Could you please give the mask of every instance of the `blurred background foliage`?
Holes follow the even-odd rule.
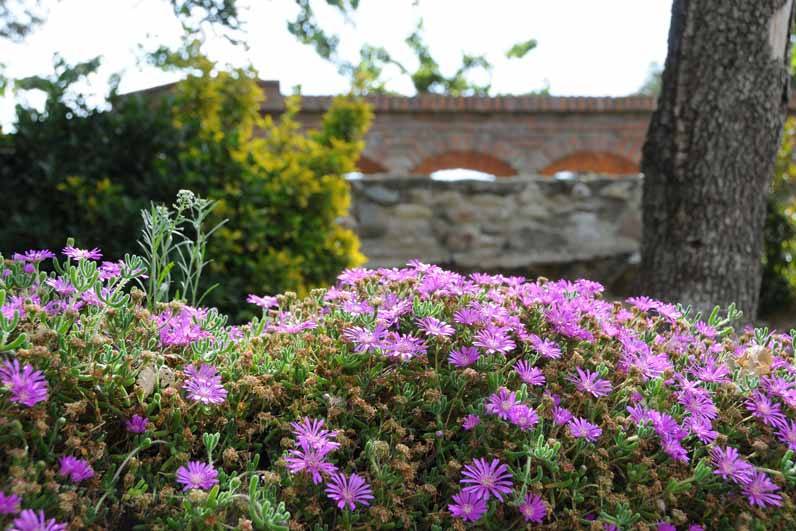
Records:
[[[254,69],[221,69],[201,53],[199,41],[191,40],[180,51],[157,50],[152,60],[164,68],[184,70],[187,78],[168,89],[127,96],[117,94],[113,85],[108,100],[112,110],[90,109],[82,96],[70,90],[74,83],[97,69],[99,59],[71,66],[57,58],[53,75],[16,81],[17,90],[41,90],[48,96],[43,110],[17,105],[15,131],[0,136],[0,194],[15,198],[15,209],[8,211],[0,230],[0,250],[5,252],[27,248],[60,248],[71,235],[80,246],[101,247],[109,260],[131,251],[141,227],[140,210],[153,202],[170,203],[180,189],[187,188],[219,202],[214,217],[230,220],[210,242],[208,283],[220,282],[224,289],[214,290],[207,302],[236,314],[246,293],[276,293],[288,290],[304,294],[311,288],[329,285],[342,269],[363,263],[356,235],[336,222],[347,214],[350,198],[344,173],[354,171],[372,115],[367,105],[353,98],[337,97],[317,131],[302,131],[294,118],[300,107],[300,97],[286,98],[286,110],[276,121],[259,113],[264,96]]]

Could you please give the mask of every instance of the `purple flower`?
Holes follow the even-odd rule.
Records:
[[[107,280],[121,276],[123,267],[125,264],[121,260],[116,262],[106,261],[102,262],[102,264],[99,269],[99,278],[102,280]]]
[[[160,329],[160,337],[161,343],[165,346],[187,346],[196,341],[210,336],[209,332],[203,330],[201,326],[200,321],[206,317],[206,311],[188,306],[184,306],[178,311],[171,310],[163,313],[157,319],[157,323]]]
[[[488,397],[485,409],[487,413],[493,414],[504,420],[508,420],[511,410],[517,403],[516,394],[503,387],[501,387],[497,392]]]
[[[530,431],[539,421],[539,417],[535,410],[523,404],[517,404],[510,409],[509,416],[509,421],[523,431]]]
[[[75,260],[99,260],[102,256],[101,251],[97,248],[90,250],[85,250],[77,248],[71,246],[67,246],[62,251],[64,255]]]
[[[449,337],[455,333],[455,329],[450,325],[431,316],[429,316],[417,321],[418,328],[424,332],[427,336],[444,337]]]
[[[609,381],[604,379],[600,379],[598,372],[592,372],[576,367],[578,377],[571,376],[567,379],[574,383],[578,390],[592,394],[596,398],[607,396],[611,391],[611,385]]]
[[[60,468],[58,474],[63,477],[67,477],[74,483],[78,483],[84,480],[89,479],[95,475],[94,471],[90,464],[85,460],[69,456],[64,456],[59,460]]]
[[[387,331],[385,325],[378,323],[372,331],[363,327],[352,327],[344,329],[342,334],[345,339],[355,345],[354,352],[361,353],[367,353],[380,346],[381,342]]]
[[[19,512],[21,508],[21,504],[22,498],[14,494],[6,495],[4,492],[0,491],[0,515],[5,514],[15,514]]]
[[[748,482],[743,485],[743,493],[747,498],[750,505],[756,505],[762,508],[769,506],[781,506],[782,502],[782,497],[776,493],[781,488],[769,478],[765,473],[757,471],[750,477]]]
[[[776,428],[784,426],[787,420],[785,416],[782,412],[779,404],[774,402],[767,396],[756,390],[746,403],[747,410],[753,413],[753,415],[764,423],[768,425]]]
[[[736,483],[745,484],[750,482],[755,471],[753,466],[747,461],[741,457],[737,449],[729,447],[723,450],[717,447],[710,450],[712,463],[715,468],[714,474],[721,476],[724,480],[730,480]]]
[[[494,459],[489,463],[483,459],[476,459],[470,464],[466,465],[463,469],[462,474],[465,477],[459,482],[468,486],[464,487],[463,492],[471,492],[484,499],[488,499],[491,496],[495,496],[499,501],[503,502],[503,494],[510,494],[512,487],[512,475],[506,465],[501,463],[498,459]]]
[[[472,522],[479,520],[487,510],[487,506],[486,499],[473,492],[463,491],[458,494],[453,496],[454,503],[448,505],[448,509],[453,517]]]
[[[227,396],[227,392],[221,383],[222,379],[215,367],[203,363],[197,371],[192,363],[185,370],[185,374],[190,378],[184,383],[183,387],[187,392],[188,397],[195,402],[200,402],[204,404],[219,404],[224,402]]]
[[[479,324],[483,321],[483,317],[480,311],[474,308],[462,308],[464,309],[457,310],[454,314],[454,322],[464,325],[472,325]]]
[[[518,360],[515,365],[515,370],[522,381],[529,385],[536,386],[541,386],[545,384],[545,377],[539,368],[531,366],[531,364],[525,360]]]
[[[67,281],[60,278],[50,278],[46,280],[46,284],[55,290],[59,295],[66,296],[70,295],[76,292],[76,289]]]
[[[42,371],[34,370],[33,367],[27,364],[20,368],[20,362],[16,359],[11,360],[6,360],[0,367],[0,382],[7,388],[11,395],[10,400],[28,407],[32,407],[37,403],[48,400],[48,385],[46,380]]]
[[[293,474],[297,474],[301,472],[305,472],[311,475],[313,483],[317,484],[321,483],[323,474],[329,475],[334,473],[338,470],[335,465],[326,461],[326,457],[337,447],[327,443],[323,443],[316,447],[309,444],[305,441],[299,443],[301,449],[295,450],[290,450],[285,460],[288,470]]]
[[[470,414],[465,416],[462,422],[463,429],[467,431],[471,430],[480,424],[480,417],[474,414]]]
[[[147,418],[140,415],[133,415],[130,419],[126,421],[125,426],[127,431],[131,433],[143,433],[147,431],[149,422]]]
[[[639,310],[643,312],[648,311],[652,309],[656,309],[660,303],[657,301],[645,296],[640,296],[638,297],[631,297],[625,300],[629,303],[634,306]]]
[[[186,465],[179,467],[176,473],[176,481],[183,485],[183,492],[193,489],[209,490],[215,485],[219,483],[218,478],[218,473],[212,465],[208,463],[197,461],[191,461]]]
[[[14,521],[8,531],[67,531],[67,524],[58,523],[55,519],[47,519],[45,515],[44,511],[36,511],[28,509],[22,511]]]
[[[718,415],[718,410],[712,401],[709,392],[702,389],[696,388],[694,389],[686,389],[678,394],[678,401],[692,416],[705,418],[710,420],[715,419]]]
[[[450,364],[460,368],[466,367],[472,365],[477,362],[480,357],[478,349],[471,346],[465,346],[457,350],[451,351],[449,355],[448,361]]]
[[[416,357],[426,354],[427,350],[425,342],[421,339],[409,335],[405,335],[394,332],[390,332],[386,336],[381,345],[384,355],[390,358],[396,358],[401,361],[406,362]]]
[[[677,531],[677,530],[676,526],[668,522],[662,521],[658,522],[656,527],[656,531]]]
[[[254,294],[249,294],[245,302],[256,305],[266,310],[278,306],[278,302],[276,297],[272,296],[258,296]]]
[[[717,438],[718,434],[712,427],[710,420],[700,417],[691,417],[688,422],[688,426],[692,434],[696,436],[700,441],[706,444],[710,444]]]
[[[329,430],[323,428],[324,424],[324,419],[312,419],[306,416],[301,423],[295,422],[291,423],[295,437],[300,445],[305,445],[314,448],[328,447],[332,449],[337,449],[340,445],[331,439],[336,437],[338,432]]]
[[[569,410],[563,407],[557,406],[552,407],[552,419],[555,424],[561,426],[567,424],[574,416]]]
[[[487,354],[496,353],[506,353],[512,351],[517,345],[508,337],[506,328],[498,327],[491,327],[480,331],[475,336],[474,345],[482,348]]]
[[[40,262],[46,259],[50,259],[55,257],[54,253],[48,250],[27,250],[24,254],[16,253],[13,256],[13,260],[18,261],[36,263]]]
[[[578,417],[570,420],[568,424],[569,431],[572,436],[578,438],[582,438],[590,442],[594,442],[599,438],[602,433],[601,428],[594,424],[593,424],[582,418]]]
[[[551,340],[544,340],[536,335],[532,334],[529,339],[531,344],[535,351],[545,358],[550,359],[560,359],[562,355],[560,348],[556,343]]]
[[[519,511],[523,516],[526,522],[541,523],[547,515],[548,509],[545,503],[538,494],[526,494],[522,502],[519,507]]]
[[[780,440],[783,444],[787,445],[790,450],[796,452],[796,422],[790,421],[778,429],[777,434]]]
[[[344,474],[334,473],[327,484],[326,489],[327,496],[336,502],[339,509],[347,509],[353,511],[356,507],[356,503],[367,507],[370,500],[374,499],[372,491],[365,479],[355,473],[351,474],[347,479]]]

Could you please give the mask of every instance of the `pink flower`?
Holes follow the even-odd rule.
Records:
[[[538,494],[527,494],[520,505],[519,510],[527,522],[541,523],[547,515],[548,509],[545,503]]]
[[[582,438],[590,442],[594,442],[599,438],[602,433],[601,428],[596,425],[589,422],[582,418],[574,418],[569,421],[568,425],[570,433],[573,437]]]
[[[305,472],[311,475],[314,484],[319,484],[322,480],[322,475],[329,475],[334,473],[338,470],[335,465],[326,461],[328,454],[332,452],[336,447],[327,443],[323,443],[317,446],[313,446],[304,441],[299,443],[301,448],[297,450],[290,450],[288,457],[284,458],[288,469],[292,474],[297,474],[301,472]]]
[[[568,379],[575,384],[578,390],[592,394],[596,398],[607,396],[611,391],[611,385],[609,381],[604,379],[600,379],[598,373],[584,370],[579,367],[575,368],[579,376],[570,376]]]
[[[21,504],[22,498],[14,494],[6,495],[4,492],[0,491],[0,515],[5,514],[15,514],[19,512],[21,508]]]
[[[84,480],[89,479],[95,475],[94,471],[90,464],[85,460],[69,456],[64,456],[59,460],[60,468],[58,474],[63,477],[67,477],[74,483],[78,483]]]
[[[531,366],[531,364],[525,360],[518,360],[515,365],[515,370],[522,381],[529,385],[536,386],[541,386],[545,384],[545,377],[540,368]]]
[[[36,511],[28,509],[22,511],[14,521],[8,531],[67,531],[67,524],[58,523],[55,519],[47,519],[45,515],[44,511]]]
[[[327,484],[326,491],[328,497],[336,502],[339,509],[347,509],[353,511],[357,504],[368,506],[370,501],[374,498],[371,488],[363,478],[355,473],[351,474],[348,478],[344,474],[334,473]]]
[[[782,506],[782,497],[776,493],[781,488],[776,484],[763,472],[758,471],[753,474],[748,482],[743,487],[743,493],[747,498],[750,505],[755,505],[762,508],[769,506]]]
[[[211,464],[197,461],[190,461],[187,465],[179,467],[176,473],[176,481],[183,485],[183,491],[187,491],[193,489],[209,490],[215,485],[219,483],[218,478],[218,473]]]
[[[470,464],[466,465],[463,469],[462,474],[464,478],[460,480],[460,483],[467,485],[462,492],[472,492],[482,498],[487,499],[491,496],[495,496],[499,501],[503,502],[503,495],[511,493],[512,485],[512,475],[506,465],[501,463],[497,458],[488,463],[485,459],[476,459]]]
[[[465,416],[462,422],[463,429],[467,431],[471,430],[480,424],[480,417],[476,415],[470,414]]]
[[[71,246],[67,246],[62,251],[64,255],[75,260],[99,260],[102,256],[101,251],[97,248],[89,250],[85,250],[77,248]]]
[[[467,491],[463,491],[458,494],[453,496],[453,504],[448,504],[448,509],[453,517],[472,522],[479,520],[487,510],[486,498],[480,496],[476,493]]]
[[[258,296],[254,294],[249,294],[246,300],[248,303],[256,305],[266,310],[274,307],[278,306],[278,302],[276,297],[272,296]]]
[[[0,382],[7,388],[11,395],[10,400],[28,407],[32,407],[36,404],[48,400],[48,385],[46,380],[42,371],[34,370],[33,367],[27,364],[22,367],[17,359],[7,360],[0,366]]]
[[[450,325],[431,316],[418,320],[418,328],[424,332],[427,336],[444,337],[449,337],[455,333],[455,329]]]
[[[198,370],[192,364],[185,368],[185,374],[190,377],[183,386],[187,393],[188,398],[196,402],[200,402],[204,404],[220,404],[224,402],[227,396],[227,392],[221,383],[222,379],[215,367],[203,363]]]
[[[463,368],[472,365],[477,362],[480,357],[479,351],[475,347],[469,346],[464,346],[457,350],[450,351],[448,362],[456,367]]]

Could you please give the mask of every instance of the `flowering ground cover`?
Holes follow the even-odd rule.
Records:
[[[147,273],[142,260],[129,256],[121,263],[101,263],[101,251],[68,247],[60,257],[40,249],[14,255],[0,265],[0,526],[12,529],[331,529],[336,528],[435,529],[475,527],[486,529],[782,529],[796,529],[796,365],[791,336],[750,329],[732,331],[733,310],[699,318],[680,307],[640,297],[621,304],[601,300],[601,285],[588,281],[552,281],[474,274],[467,277],[418,262],[401,269],[346,270],[335,286],[300,299],[289,293],[273,297],[252,294],[247,301],[262,308],[262,316],[236,327],[214,310],[151,301],[136,285]]]

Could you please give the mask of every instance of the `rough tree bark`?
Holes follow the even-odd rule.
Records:
[[[640,166],[645,176],[643,196],[642,288],[650,296],[691,305],[696,309],[709,312],[715,304],[725,307],[734,301],[747,319],[755,318],[761,273],[762,234],[767,194],[786,113],[789,94],[789,31],[793,18],[793,0],[674,0],[667,55],[658,105],[650,124]]]

